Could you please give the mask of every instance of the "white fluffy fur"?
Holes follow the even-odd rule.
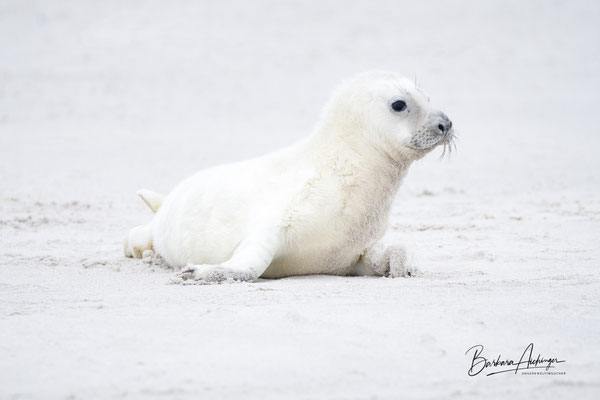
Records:
[[[376,244],[386,230],[389,212],[396,192],[411,163],[441,143],[447,143],[452,135],[433,134],[442,114],[430,107],[427,97],[410,81],[392,73],[370,71],[341,86],[333,95],[312,135],[302,142],[263,157],[203,170],[183,181],[165,198],[151,192],[139,193],[157,213],[150,224],[132,229],[125,243],[125,255],[140,257],[144,250],[153,248],[172,267],[184,267],[181,278],[212,282],[231,280],[248,281],[259,277],[272,278],[310,274],[405,276],[410,273],[402,247],[386,248]],[[411,146],[411,139],[427,134],[436,140],[428,149]],[[398,99],[406,101],[407,109],[402,112],[392,111],[391,104]]]

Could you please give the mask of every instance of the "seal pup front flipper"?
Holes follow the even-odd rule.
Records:
[[[154,192],[147,189],[138,190],[136,194],[143,200],[154,213],[156,213],[162,204],[164,200],[165,196],[159,193]]]

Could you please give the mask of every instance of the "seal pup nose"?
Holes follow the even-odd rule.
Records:
[[[441,121],[438,123],[437,128],[439,132],[439,134],[443,135],[448,133],[451,130],[452,126],[452,122],[446,115],[442,115],[441,117]]]

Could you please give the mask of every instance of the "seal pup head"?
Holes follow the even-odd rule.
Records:
[[[359,135],[395,159],[412,161],[422,157],[440,144],[451,151],[455,137],[451,120],[443,112],[432,107],[428,96],[411,80],[390,72],[373,71],[364,73],[340,87],[331,99],[324,118],[324,124],[331,126],[336,125],[338,134],[345,136]]]

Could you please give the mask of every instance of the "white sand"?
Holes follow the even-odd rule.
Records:
[[[600,5],[596,2],[365,2],[361,4],[324,1],[310,5],[257,1],[232,4],[188,2],[80,1],[74,2],[5,0],[0,3],[0,399],[96,399],[119,398],[218,399],[343,398],[364,399],[600,398],[600,179],[599,175]],[[173,272],[122,257],[122,238],[128,229],[149,219],[151,214],[134,194],[141,186],[165,192],[187,175],[209,165],[255,156],[296,141],[310,131],[329,92],[342,79],[373,67],[415,75],[436,104],[451,116],[462,137],[456,156],[440,161],[437,151],[414,166],[397,199],[388,240],[408,244],[418,255],[423,276],[411,279],[305,277],[216,286],[166,285]],[[531,341],[542,355],[565,359],[560,376],[467,376],[469,346],[484,344],[487,356],[517,359]]]

